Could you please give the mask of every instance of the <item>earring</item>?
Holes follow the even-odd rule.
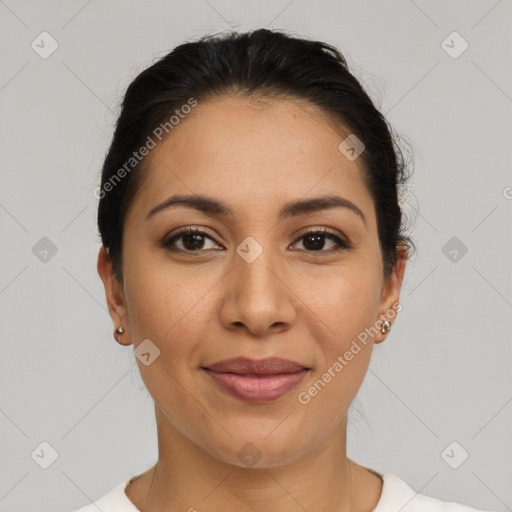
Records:
[[[382,325],[381,327],[381,331],[382,333],[386,333],[390,330],[391,326],[391,323],[387,320],[385,320]]]
[[[115,331],[115,334],[119,334],[120,335],[124,334],[124,331],[122,327],[118,327]]]

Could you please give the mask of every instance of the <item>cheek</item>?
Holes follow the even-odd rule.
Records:
[[[141,375],[148,389],[157,400],[158,389],[164,384],[179,392],[179,382],[189,386],[190,376],[194,374],[201,363],[201,340],[205,339],[208,329],[212,326],[214,308],[212,308],[207,293],[212,285],[201,280],[185,279],[183,273],[156,265],[145,265],[142,270],[132,273],[127,280],[126,291],[130,329],[135,351],[142,340],[149,339],[159,350],[158,358],[148,367],[137,360]]]
[[[203,287],[195,286],[193,282],[184,283],[176,272],[166,274],[165,269],[154,267],[132,274],[127,282],[126,291],[130,330],[135,351],[137,356],[137,348],[143,340],[149,339],[156,348],[151,348],[157,355],[149,365],[144,364],[143,359],[136,358],[141,377],[155,402],[174,424],[178,424],[189,415],[200,417],[204,413],[187,394],[184,390],[193,388],[189,377],[196,372],[200,361],[198,348],[204,336],[204,329],[208,324],[206,301],[200,301],[206,292]]]
[[[126,274],[125,285],[127,307],[131,329],[136,338],[134,344],[145,338],[153,339],[162,343],[168,343],[172,340],[174,333],[188,327],[195,325],[189,318],[193,313],[205,292],[204,286],[192,280],[183,279],[183,273],[169,265],[162,265],[158,258],[151,259],[151,255],[147,254],[133,259],[129,267],[131,271]]]
[[[339,352],[362,332],[375,323],[377,313],[380,303],[380,277],[377,269],[370,266],[362,266],[349,265],[335,269],[332,273],[319,279],[302,281],[301,286],[303,290],[301,297],[306,306],[303,314],[310,318],[316,318],[318,326],[325,335],[324,339],[330,352]]]
[[[372,337],[376,332],[370,328],[374,325],[379,302],[378,271],[366,268],[347,267],[339,268],[329,277],[317,282],[316,288],[308,288],[309,292],[305,297],[304,302],[307,306],[302,313],[312,322],[311,331],[321,352],[321,357],[317,362],[314,375],[301,387],[296,401],[313,416],[317,414],[321,416],[328,412],[337,418],[345,412],[357,393],[366,374],[370,361],[373,345]]]

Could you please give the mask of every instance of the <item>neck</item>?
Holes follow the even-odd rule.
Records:
[[[155,466],[132,484],[134,488],[126,490],[126,494],[142,512],[209,510],[233,511],[237,510],[277,512],[295,510],[330,510],[338,512],[354,512],[352,470],[356,465],[346,457],[346,416],[324,444],[284,464],[266,468],[241,467],[220,460],[201,449],[197,444],[192,442],[167,421],[164,415],[156,408],[158,435],[159,458]],[[356,476],[361,472],[356,468]]]

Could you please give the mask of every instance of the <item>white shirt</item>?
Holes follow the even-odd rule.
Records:
[[[453,502],[444,501],[418,493],[408,486],[404,481],[394,474],[383,473],[367,468],[376,473],[383,479],[383,485],[381,495],[377,505],[372,512],[493,512],[475,509],[465,505]],[[107,512],[140,512],[129,499],[124,491],[131,479],[128,479],[115,487],[105,495],[93,503],[77,509],[73,512]]]

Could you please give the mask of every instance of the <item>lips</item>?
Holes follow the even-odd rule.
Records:
[[[274,401],[288,393],[301,382],[310,369],[300,363],[280,358],[270,358],[258,360],[254,360],[247,358],[235,358],[218,362],[201,368],[221,390],[241,400],[253,403],[262,403]]]
[[[206,368],[214,372],[221,373],[231,373],[245,375],[249,374],[258,375],[265,375],[291,373],[297,372],[305,369],[305,366],[295,362],[280,358],[268,358],[259,360],[255,360],[240,357],[242,358],[235,358],[222,361],[210,365]]]

